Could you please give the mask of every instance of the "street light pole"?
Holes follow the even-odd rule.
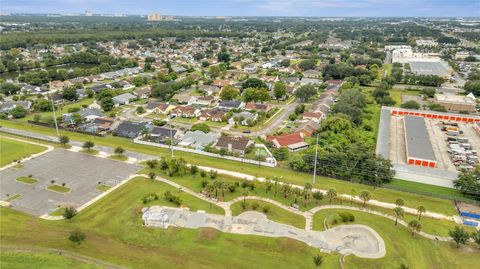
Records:
[[[318,150],[318,145],[319,135],[317,132],[316,143],[315,155],[314,166],[313,181],[313,185],[315,184],[316,180],[316,168],[317,164]]]
[[[173,153],[173,140],[172,129],[172,125],[170,122],[170,135],[171,141],[170,140],[171,155],[172,160],[174,156]]]
[[[52,96],[50,95],[49,95],[51,102],[53,114],[54,120],[55,125],[56,129],[57,138],[59,138],[59,133],[57,120],[55,110],[55,108]]]

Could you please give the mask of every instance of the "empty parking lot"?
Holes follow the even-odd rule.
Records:
[[[10,168],[0,172],[0,199],[4,201],[17,195],[21,195],[10,201],[12,208],[37,216],[39,216],[50,213],[58,208],[58,206],[71,205],[76,207],[84,204],[99,195],[102,192],[96,189],[99,182],[113,187],[141,168],[136,165],[97,157],[86,154],[57,149],[31,160],[24,162],[22,168]],[[66,183],[64,185],[72,190],[67,193],[59,193],[48,190],[47,189],[53,179],[56,184]],[[31,185],[15,181],[17,178],[30,175],[40,182]]]

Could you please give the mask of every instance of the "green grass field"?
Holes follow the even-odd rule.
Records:
[[[375,188],[362,184],[328,178],[319,176],[314,187],[325,189],[335,188],[337,192],[349,194],[354,189],[358,195],[364,189],[369,190],[372,194],[374,199],[385,202],[394,203],[397,198],[402,198],[405,202],[405,206],[415,208],[422,205],[428,208],[432,211],[449,215],[457,214],[452,201],[443,199],[382,188]],[[188,163],[199,165],[212,167],[234,171],[249,174],[258,177],[266,177],[270,178],[277,177],[281,178],[281,181],[301,185],[303,186],[306,182],[311,182],[312,178],[311,174],[301,173],[297,172],[285,167],[274,167],[276,168],[262,167],[259,168],[255,165],[203,156],[199,159],[197,155],[185,152],[175,151],[175,156],[184,158]],[[169,150],[161,148],[135,144],[132,140],[124,138],[111,136],[99,137],[65,131],[61,130],[60,134],[69,136],[71,140],[86,141],[93,141],[95,144],[113,147],[120,145],[127,151],[138,152],[158,156],[169,156]],[[26,130],[45,134],[54,135],[55,130],[51,128],[31,125],[20,121],[12,121],[0,120],[0,124],[8,127]]]
[[[402,95],[416,95],[416,96],[420,95],[420,91],[409,90],[397,89],[392,89],[390,90],[389,91],[390,95],[395,102],[396,102],[395,106],[399,108],[402,103]]]
[[[7,208],[0,208],[0,223],[2,230],[0,237],[3,245],[31,246],[63,249],[124,266],[135,268],[250,268],[254,264],[260,268],[314,268],[312,258],[319,251],[300,242],[291,239],[229,234],[210,229],[188,229],[170,228],[166,230],[158,228],[146,228],[141,225],[141,208],[155,204],[173,206],[162,198],[144,205],[141,201],[142,196],[155,192],[161,196],[164,191],[169,190],[178,195],[179,191],[163,183],[142,178],[135,178],[70,220],[48,221],[32,217]],[[222,209],[184,193],[180,193],[184,205],[194,210],[202,209],[212,213],[224,214]],[[68,241],[68,234],[77,227],[86,233],[87,239],[79,246]],[[324,264],[325,268],[339,268],[337,254],[325,254]]]
[[[63,269],[67,268],[86,269],[103,268],[92,265],[83,262],[78,260],[53,253],[42,253],[20,252],[5,252],[1,251],[0,254],[0,268],[19,269],[26,269],[30,268],[41,269]]]
[[[266,214],[268,219],[281,223],[288,224],[298,228],[305,229],[305,218],[297,214],[292,213],[273,204],[259,200],[249,200],[251,199],[245,201],[248,206],[244,209],[242,206],[243,201],[235,202],[231,207],[233,216],[236,216],[246,211],[253,210],[252,205],[254,203],[256,203],[260,206],[255,210]],[[268,206],[269,208],[268,212],[265,213],[263,210],[264,206]]]
[[[110,189],[112,187],[107,185],[101,184],[99,185],[98,186],[97,184],[96,189],[102,192],[104,192]]]
[[[464,268],[477,268],[480,251],[478,247],[468,246],[456,249],[453,243],[436,242],[432,240],[425,239],[417,235],[413,238],[407,228],[399,225],[395,226],[393,220],[371,214],[360,212],[344,210],[329,209],[318,212],[314,217],[314,230],[323,230],[323,222],[326,217],[339,212],[346,211],[351,212],[355,217],[354,224],[363,224],[372,227],[385,241],[387,253],[385,257],[380,259],[372,260],[361,259],[351,255],[346,258],[346,268],[399,268],[401,262],[411,268],[433,268],[437,269]]]
[[[16,181],[27,184],[32,184],[30,185],[38,183],[38,180],[34,178],[30,177],[28,177],[22,176],[24,177],[20,177],[16,179]]]
[[[8,164],[16,160],[21,160],[19,159],[25,158],[33,154],[38,153],[46,149],[46,147],[35,145],[14,140],[6,138],[2,136],[0,139],[0,167]]]
[[[67,187],[59,185],[53,184],[54,185],[49,185],[47,188],[48,190],[57,192],[62,193],[67,193],[71,191],[71,189]]]

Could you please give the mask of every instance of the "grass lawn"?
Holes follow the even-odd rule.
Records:
[[[443,199],[382,188],[374,188],[366,185],[319,176],[314,187],[325,189],[335,188],[338,193],[344,193],[349,194],[353,188],[358,193],[365,189],[370,191],[373,195],[373,199],[386,202],[394,203],[397,198],[402,198],[405,202],[405,206],[415,208],[422,205],[432,211],[449,215],[457,214],[452,201]],[[281,181],[301,185],[303,186],[306,182],[311,182],[312,178],[311,174],[297,172],[285,167],[274,167],[276,168],[262,167],[258,168],[256,165],[243,163],[204,156],[200,158],[196,155],[187,152],[175,151],[175,156],[184,158],[188,162],[193,164],[218,168],[249,174],[258,177],[266,177],[270,178],[277,177],[281,178]],[[121,144],[126,151],[138,152],[158,156],[169,156],[169,150],[161,148],[135,144],[132,140],[124,138],[111,136],[101,137],[92,136],[78,133],[68,132],[61,130],[60,134],[69,136],[71,140],[86,141],[90,140],[98,145],[110,146],[114,148]],[[17,121],[12,121],[0,120],[0,124],[7,127],[21,129],[44,134],[55,135],[55,130],[51,128],[39,126],[35,126]]]
[[[24,177],[20,177],[16,179],[16,181],[27,184],[35,184],[39,182],[37,179],[31,177],[27,177],[23,176]]]
[[[98,186],[97,184],[96,189],[102,192],[104,192],[110,189],[112,187],[107,185],[101,184],[99,185]]]
[[[90,149],[83,149],[79,151],[82,153],[84,153],[92,155],[96,155],[100,152],[98,150]]]
[[[420,194],[432,194],[451,199],[459,199],[468,200],[461,192],[455,189],[444,187],[436,186],[404,180],[396,179],[391,182],[385,185],[401,191],[403,190],[409,192],[409,191]]]
[[[395,106],[399,108],[402,103],[402,95],[420,95],[420,91],[409,90],[397,89],[392,89],[390,90],[389,91],[390,95],[395,102],[396,102]]]
[[[246,200],[247,207],[245,209],[242,207],[243,201],[235,202],[231,207],[233,216],[236,216],[246,211],[250,211],[256,209],[251,208],[253,203],[258,203],[259,207],[255,210],[261,212],[267,215],[267,218],[273,221],[286,224],[291,225],[298,228],[304,229],[306,220],[303,216],[290,212],[275,205],[270,203],[259,200]],[[269,209],[267,213],[264,212],[263,209],[266,205]]]
[[[346,257],[346,268],[398,268],[403,263],[411,268],[434,268],[439,269],[446,268],[474,268],[478,267],[478,259],[480,252],[477,247],[463,247],[457,250],[453,243],[436,242],[432,240],[425,239],[417,235],[413,238],[407,228],[402,226],[395,226],[394,221],[378,216],[366,213],[353,211],[343,210],[329,209],[318,212],[314,217],[314,229],[319,230],[323,230],[323,220],[328,216],[347,211],[352,213],[355,217],[354,224],[363,224],[371,227],[385,240],[387,254],[384,258],[371,260],[358,258],[352,255]]]
[[[146,118],[157,119],[162,120],[167,118],[169,116],[167,115],[152,113],[150,113],[144,116]]]
[[[70,103],[66,105],[58,107],[56,111],[55,112],[57,116],[62,115],[66,113],[68,113],[68,109],[76,107],[76,108],[83,109],[82,105],[88,105],[92,104],[94,99],[92,98],[86,98],[79,101]],[[22,119],[22,120],[26,121],[27,120],[32,120],[35,114],[37,114],[41,116],[41,117],[45,119],[47,117],[53,117],[53,112],[49,111],[50,112],[43,112],[30,114],[30,115]]]
[[[64,211],[65,213],[65,208],[63,207],[58,207],[56,210],[48,214],[51,216],[63,216]]]
[[[44,269],[63,269],[68,268],[85,269],[89,269],[102,268],[84,262],[77,259],[75,259],[54,253],[42,252],[33,253],[29,252],[24,252],[2,251],[0,254],[0,268],[21,269],[27,268]]]
[[[6,138],[7,137],[0,136],[0,167],[8,164],[14,161],[22,159],[27,157],[33,154],[38,153],[46,149],[46,147],[18,141]]]
[[[122,155],[112,155],[108,156],[108,158],[113,160],[124,161],[128,160],[128,156]]]
[[[215,128],[221,128],[227,125],[227,122],[217,122],[206,120],[208,121],[201,121],[201,123],[204,123],[210,127]]]
[[[47,187],[48,190],[62,193],[67,193],[71,191],[71,189],[67,187],[65,187],[60,185],[52,184]]]
[[[161,196],[167,189],[178,195],[178,190],[160,182],[142,178],[134,178],[103,199],[81,212],[71,220],[49,221],[37,218],[6,208],[0,208],[0,223],[2,230],[0,237],[3,245],[33,246],[63,249],[110,262],[116,264],[133,268],[249,268],[254,264],[260,268],[314,268],[312,258],[319,251],[298,241],[285,238],[275,238],[229,234],[210,229],[189,229],[171,228],[167,229],[142,227],[140,208],[157,204],[174,206],[162,198],[144,205],[141,201],[142,196],[155,192]],[[222,209],[184,193],[181,193],[183,203],[193,210],[205,210],[212,213],[223,214]],[[70,232],[77,228],[86,233],[86,240],[79,246],[70,242],[67,238]],[[324,255],[324,268],[339,268],[337,254]],[[33,232],[37,235],[32,237]]]
[[[196,117],[190,118],[176,117],[170,121],[174,122],[173,123],[177,122],[180,123],[189,124],[193,124],[198,121],[199,121]]]

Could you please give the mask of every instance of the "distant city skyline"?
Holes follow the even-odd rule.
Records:
[[[82,14],[87,10],[95,14],[121,14],[144,15],[151,13],[159,13],[163,15],[194,16],[295,16],[328,17],[480,17],[480,0],[356,0],[165,0],[161,1],[151,0],[46,0],[1,0],[0,11],[4,13],[69,13]]]

